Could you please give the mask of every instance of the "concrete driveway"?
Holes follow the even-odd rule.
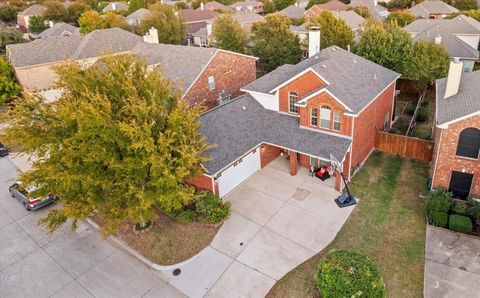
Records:
[[[37,298],[48,297],[183,297],[184,295],[160,278],[157,274],[142,263],[113,245],[108,241],[102,240],[98,232],[87,224],[82,222],[76,231],[72,232],[69,225],[65,225],[53,234],[49,234],[35,224],[41,217],[45,216],[48,210],[56,206],[51,206],[40,210],[28,212],[24,209],[21,203],[10,197],[7,187],[17,180],[17,167],[7,158],[0,158],[0,297],[33,297]]]
[[[454,297],[458,298],[467,297],[480,297],[480,239],[438,228],[428,226],[426,236],[425,269],[425,297]]]
[[[169,282],[187,295],[193,297],[264,297],[275,282],[295,267],[326,247],[334,238],[352,211],[353,207],[339,209],[333,200],[339,195],[335,190],[324,185],[316,178],[309,177],[306,173],[293,176],[272,164],[261,170],[226,198],[232,205],[232,216],[226,221],[208,248],[203,251],[193,260],[180,268],[183,273],[174,277],[170,271],[161,273]]]

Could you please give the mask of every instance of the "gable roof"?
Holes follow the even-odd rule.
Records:
[[[141,8],[130,14],[125,18],[128,20],[134,21],[138,20],[142,20],[149,16],[151,13],[148,9],[142,8]]]
[[[217,16],[218,14],[217,12],[209,10],[199,10],[187,9],[183,9],[179,11],[180,18],[181,17],[184,21],[186,23],[192,23],[205,21],[210,20]]]
[[[305,9],[296,5],[291,5],[275,13],[278,14],[280,14],[286,16],[290,18],[298,19],[304,17],[305,11]]]
[[[236,11],[238,12],[234,12],[233,15],[234,19],[241,24],[258,22],[263,20],[265,18],[264,17],[256,13],[249,11]]]
[[[204,10],[213,10],[213,11],[217,10],[226,11],[232,11],[232,8],[229,7],[216,1],[209,1],[211,2],[204,3]],[[201,11],[201,7],[200,7],[196,9]]]
[[[37,4],[33,4],[24,10],[18,13],[18,15],[22,16],[26,16],[43,15],[44,11],[46,10],[44,6]]]
[[[215,174],[235,161],[240,157],[263,142],[322,158],[329,159],[331,154],[341,160],[345,155],[351,143],[350,138],[299,128],[298,118],[265,109],[250,95],[246,94],[228,103],[208,111],[200,117],[201,126],[200,131],[205,137],[207,142],[216,146],[208,151],[207,155],[212,159],[202,164],[209,174]]]
[[[409,9],[409,10],[415,17],[420,18],[428,18],[432,14],[451,14],[460,11],[454,7],[453,7],[442,1],[438,0],[426,0],[416,5]]]
[[[444,98],[447,80],[447,78],[444,78],[436,80],[437,112],[436,116],[437,120],[437,125],[440,125],[457,120],[460,118],[476,113],[480,111],[480,102],[479,98],[480,90],[480,71],[467,73],[463,72],[460,82],[458,93],[448,98]]]
[[[351,0],[351,3],[348,5],[352,7],[362,6],[367,7],[371,13],[374,19],[382,19],[386,18],[389,14],[388,9],[380,5],[378,5],[376,0]]]
[[[304,34],[308,33],[308,29],[306,28],[305,24],[303,24],[298,26],[292,25],[289,26],[290,31],[292,31],[294,33],[306,33]]]
[[[347,9],[347,5],[342,2],[338,0],[331,0],[327,2],[322,4],[317,4],[311,7],[307,10],[309,15],[310,16],[314,16],[318,14],[322,11],[324,10],[333,11],[344,11]]]
[[[125,4],[121,2],[112,2],[110,3],[102,9],[103,12],[112,11],[128,10],[128,5]],[[115,9],[114,7],[115,5]]]
[[[45,39],[40,39],[27,43],[7,45],[7,52],[11,62],[14,67],[22,67],[66,60],[68,59],[79,60],[90,58],[97,57],[108,52],[117,53],[128,51],[132,49],[137,43],[144,40],[139,36],[119,28],[110,28],[112,29],[95,30],[84,36],[56,36]]]
[[[295,65],[284,65],[247,85],[241,90],[268,93],[280,85],[307,70],[310,69],[322,77],[329,83],[325,89],[343,102],[352,112],[358,113],[366,106],[380,93],[400,76],[400,74],[340,48],[333,46],[324,49],[318,54],[303,61]]]
[[[350,11],[340,11],[333,13],[340,19],[341,19],[346,22],[346,23],[353,31],[358,30],[359,30],[363,23],[364,23],[365,19],[354,11],[352,10],[348,10]]]
[[[64,22],[57,22],[59,23],[55,23],[52,27],[45,30],[39,34],[39,37],[43,39],[54,36],[71,35],[78,36],[80,35],[79,28]]]

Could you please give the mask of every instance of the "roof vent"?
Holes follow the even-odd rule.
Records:
[[[373,77],[376,81],[377,77],[376,72],[373,76]]]
[[[326,68],[326,65],[322,64],[321,66],[322,68]]]
[[[246,108],[244,104],[242,107],[243,110],[246,110]]]
[[[353,60],[353,64],[354,62],[356,65],[357,61],[355,57]]]

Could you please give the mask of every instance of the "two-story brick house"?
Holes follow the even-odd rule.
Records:
[[[463,62],[453,61],[450,65],[448,77],[436,81],[436,125],[434,133],[434,153],[431,170],[431,188],[441,187],[453,192],[455,197],[465,199],[470,195],[480,196],[480,164],[479,160],[480,138],[480,71],[468,73],[462,72]]]
[[[211,160],[203,164],[206,173],[189,181],[192,185],[211,190],[222,197],[254,173],[282,154],[288,157],[291,175],[296,175],[299,166],[307,168],[330,164],[332,155],[342,163],[344,174],[348,180],[355,170],[364,162],[375,147],[375,131],[390,128],[394,105],[395,84],[399,74],[337,47],[333,46],[325,49],[296,65],[284,65],[242,88],[246,94],[228,104],[209,111],[201,117],[203,126],[201,130],[209,143],[217,145],[209,153]],[[334,186],[338,191],[342,188],[341,177],[336,174]]]

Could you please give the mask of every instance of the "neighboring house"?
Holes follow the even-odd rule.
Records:
[[[184,9],[179,11],[179,14],[187,28],[187,32],[188,36],[190,36],[202,28],[206,27],[207,22],[211,21],[219,14],[213,11],[207,10],[202,10]]]
[[[202,2],[200,3],[200,7],[196,9],[199,10],[207,10],[219,12],[232,11],[233,11],[233,9],[227,6],[215,1],[211,1],[211,2],[204,3]]]
[[[416,5],[408,10],[417,18],[430,19],[442,19],[454,13],[459,12],[459,10],[453,7],[442,1],[438,0],[426,0]]]
[[[137,43],[139,44],[131,51],[145,58],[150,66],[161,66],[166,76],[176,82],[183,91],[182,98],[186,100],[193,105],[202,104],[208,108],[212,108],[239,96],[244,93],[240,91],[241,87],[255,80],[256,76],[256,62],[257,58],[250,56],[236,53],[214,48],[205,48],[175,45],[142,43]]]
[[[128,9],[128,5],[121,2],[112,2],[110,3],[102,9],[102,12],[115,11],[127,11]]]
[[[263,12],[263,2],[257,1],[250,1],[246,0],[248,1],[237,2],[229,6],[231,8],[235,10],[235,11],[239,11],[243,12],[248,11],[255,13],[262,14]]]
[[[137,26],[146,18],[151,15],[151,13],[148,9],[142,8],[141,8],[128,15],[126,18],[127,23],[132,26]]]
[[[452,59],[457,59],[463,62],[464,71],[468,72],[473,70],[475,62],[479,59],[479,51],[477,50],[480,39],[480,22],[470,17],[464,15],[460,15],[452,19],[419,19],[403,28],[411,33],[414,40],[429,40],[443,46],[448,52]]]
[[[441,187],[453,192],[454,196],[461,199],[465,199],[471,195],[479,197],[480,193],[480,169],[479,165],[480,133],[480,71],[468,73],[462,72],[462,61],[451,61],[448,77],[436,81],[436,119],[434,135],[434,154],[431,169],[431,188]]]
[[[292,25],[290,25],[290,31],[296,35],[299,39],[301,44],[302,52],[302,59],[304,59],[308,57],[308,35],[309,31],[306,27],[305,24],[303,24],[298,26]]]
[[[28,43],[16,44],[6,46],[6,54],[7,58],[13,66],[17,79],[25,91],[30,92],[52,88],[57,77],[53,67],[68,61],[79,61],[88,65],[95,63],[100,55],[109,53],[117,54],[130,52],[137,43],[142,41],[142,37],[119,28],[110,28],[112,29],[96,30],[84,36],[55,36],[44,39],[38,39]]]
[[[57,36],[80,36],[79,28],[64,22],[60,22],[53,24],[52,22],[52,26],[39,34],[38,35],[39,38],[44,39]]]
[[[294,5],[291,5],[287,7],[280,11],[276,12],[276,14],[278,14],[286,16],[292,19],[299,19],[304,17],[305,12],[305,8],[301,7],[300,8],[296,2]]]
[[[325,10],[333,12],[344,11],[347,9],[347,5],[342,2],[338,0],[331,0],[327,2],[322,4],[318,4],[311,7],[305,12],[305,16],[309,18],[314,17],[320,13],[320,12]]]
[[[358,15],[355,11],[351,10],[347,11],[339,11],[334,13],[338,18],[343,20],[350,27],[354,33],[354,39],[357,40],[359,39],[364,27],[363,27],[365,20],[362,16]]]
[[[208,143],[216,145],[208,153],[212,160],[201,164],[205,170],[204,175],[189,179],[189,183],[199,188],[207,189],[222,197],[227,194],[257,171],[282,154],[286,156],[285,165],[291,175],[296,175],[300,167],[317,167],[321,165],[329,166],[333,156],[341,162],[345,176],[348,180],[357,168],[364,162],[375,147],[375,131],[388,129],[391,125],[394,103],[395,87],[399,74],[333,45],[327,48],[296,65],[284,65],[242,88],[247,94],[229,103],[205,113],[200,119],[202,123],[201,131]],[[334,189],[340,190],[343,186],[339,175],[335,175]]]
[[[37,4],[33,4],[24,10],[18,13],[17,16],[17,22],[18,26],[21,31],[25,32],[28,30],[29,26],[29,19],[33,16],[41,16],[43,15],[45,11],[45,7],[41,5]]]
[[[377,20],[385,20],[386,18],[389,14],[388,9],[380,5],[378,5],[378,1],[376,0],[352,0],[350,4],[348,5],[351,7],[355,7],[362,6],[368,8],[368,9],[372,15],[373,18]]]
[[[235,12],[233,15],[234,19],[239,23],[247,34],[251,33],[251,31],[253,24],[258,22],[263,21],[264,17],[256,13],[250,12],[251,11],[246,11],[244,12]]]

